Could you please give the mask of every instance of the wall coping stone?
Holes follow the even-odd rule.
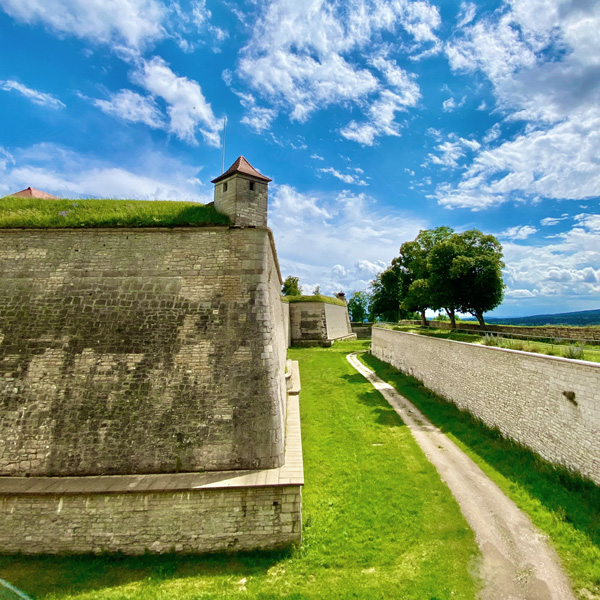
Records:
[[[562,357],[524,351],[470,343],[423,335],[411,332],[399,331],[378,326],[372,328],[398,334],[416,336],[427,339],[433,339],[437,342],[445,342],[453,344],[459,344],[477,347],[488,350],[523,355],[541,360],[551,360],[558,361],[564,364],[575,364],[588,367],[600,368],[600,363],[596,362],[577,359],[570,359]]]
[[[225,471],[196,473],[153,474],[68,477],[0,477],[0,496],[15,495],[61,495],[193,491],[252,487],[291,486],[303,486],[304,481],[299,404],[300,381],[298,361],[291,361],[293,366],[291,378],[292,384],[288,393],[285,444],[285,464],[279,468],[256,470]]]

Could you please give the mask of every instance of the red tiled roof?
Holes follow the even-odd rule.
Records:
[[[211,181],[211,183],[216,183],[236,173],[239,173],[250,176],[256,179],[267,182],[273,181],[270,178],[266,177],[255,170],[243,156],[240,156],[231,166],[228,170],[221,175]]]
[[[11,196],[18,197],[26,197],[44,199],[58,199],[57,197],[31,187],[27,188],[11,195]]]

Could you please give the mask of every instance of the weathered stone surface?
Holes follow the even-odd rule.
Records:
[[[464,343],[373,327],[372,350],[374,356],[419,379],[429,388],[453,402],[460,408],[468,410],[491,427],[498,427],[503,434],[530,448],[549,461],[573,469],[600,484],[600,364]]]
[[[269,230],[215,227],[211,228],[0,231],[0,475],[79,475],[263,468],[280,467],[283,455],[283,425],[285,418],[285,384],[283,375],[287,343],[280,297],[281,282]]]
[[[335,305],[323,302],[296,302],[289,304],[291,329],[291,340],[294,345],[298,346],[321,345],[326,347],[331,346],[334,340],[346,338],[353,336],[350,324],[347,306]]]

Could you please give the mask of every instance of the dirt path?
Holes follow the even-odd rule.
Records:
[[[534,526],[529,519],[483,472],[480,468],[436,427],[412,404],[360,362],[354,353],[346,358],[386,399],[410,429],[415,439],[450,490],[459,504],[462,512],[474,532],[482,554],[481,575],[483,581],[482,600],[570,600],[575,599],[569,581],[563,571],[558,557],[545,538]]]

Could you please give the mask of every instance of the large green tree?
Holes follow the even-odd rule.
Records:
[[[299,277],[288,276],[283,283],[282,288],[282,294],[285,296],[297,296],[301,295],[301,292],[299,284]]]
[[[353,293],[348,302],[348,307],[350,318],[352,322],[361,323],[369,318],[371,309],[371,295],[365,291],[359,291]]]
[[[502,269],[505,265],[502,260],[502,246],[493,235],[487,235],[478,230],[474,229],[462,233],[453,235],[448,241],[456,246],[458,254],[453,258],[450,268],[450,277],[454,284],[457,296],[457,307],[462,312],[467,312],[476,317],[481,327],[485,327],[483,314],[499,306],[502,301],[504,293],[504,286],[502,278]]]
[[[371,283],[371,309],[374,316],[387,322],[398,322],[400,315],[400,285],[398,268],[393,265],[377,275],[377,276]]]

